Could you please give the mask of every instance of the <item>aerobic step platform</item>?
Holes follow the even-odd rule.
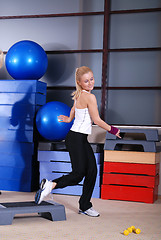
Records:
[[[127,146],[128,145],[141,146],[143,148],[144,152],[161,152],[161,143],[159,142],[146,141],[138,140],[125,140],[119,139],[121,140],[106,140],[105,143],[104,150],[121,150],[123,145]]]
[[[132,138],[132,140],[139,140],[138,137],[141,138],[143,138],[142,140],[150,141],[154,141],[156,142],[161,141],[161,136],[158,131],[157,129],[128,129],[124,128],[123,130],[121,127],[120,132],[120,134],[123,140],[125,140],[127,138]],[[116,136],[111,134],[108,131],[106,134],[106,139],[114,139],[118,138]],[[137,139],[134,138],[136,138],[137,136]]]
[[[65,207],[62,205],[52,201],[44,201],[39,205],[38,206],[35,202],[31,201],[32,202],[14,202],[4,203],[0,203],[0,225],[11,225],[14,217],[17,214],[33,213],[37,213],[42,217],[52,221],[61,221],[66,220],[66,218]]]

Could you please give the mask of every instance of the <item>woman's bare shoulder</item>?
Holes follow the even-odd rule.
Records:
[[[95,95],[91,93],[89,94],[87,95],[89,96],[87,96],[90,101],[95,101],[96,99]]]
[[[91,94],[88,94],[86,98],[87,106],[91,105],[90,106],[97,104],[97,102],[96,98],[94,94],[90,93]]]
[[[96,99],[95,95],[91,93],[83,92],[80,97],[78,103],[79,101],[82,105],[83,103],[83,106],[88,106],[96,103],[97,102]]]

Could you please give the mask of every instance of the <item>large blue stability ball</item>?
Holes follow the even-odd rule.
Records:
[[[5,61],[6,67],[8,72],[14,79],[19,80],[19,79],[24,80],[22,79],[31,80],[33,79],[37,80],[41,78],[45,73],[47,69],[48,63],[48,62],[47,56],[44,50],[40,45],[35,42],[28,40],[24,40],[16,43],[8,50]]]
[[[67,123],[58,121],[58,116],[61,115],[69,116],[70,114],[70,107],[65,104],[61,102],[56,101],[52,101],[47,103],[38,110],[36,117],[36,125],[39,132],[45,139],[53,141],[59,141],[64,140],[72,125],[72,121],[71,123]]]

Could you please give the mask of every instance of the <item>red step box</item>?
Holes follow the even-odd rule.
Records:
[[[155,186],[159,185],[159,176],[158,174],[155,176],[135,175],[137,174],[126,174],[108,173],[104,173],[103,176],[103,184],[111,185],[109,184],[116,185],[123,185],[134,186],[154,188]]]
[[[101,199],[105,199],[118,200],[132,201],[148,203],[154,203],[154,201],[156,201],[158,197],[158,186],[155,186],[155,188],[136,187],[129,186],[113,185],[112,185],[102,185],[101,190]]]
[[[155,175],[159,174],[159,163],[155,164],[145,164],[131,163],[113,162],[104,162],[104,172],[107,173],[122,173],[135,174],[139,174],[153,176],[157,176]]]

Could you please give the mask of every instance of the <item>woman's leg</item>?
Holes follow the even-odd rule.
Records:
[[[55,188],[64,188],[64,187],[78,184],[85,176],[83,187],[82,195],[80,198],[79,202],[80,208],[82,211],[86,211],[88,209],[92,207],[92,203],[90,202],[93,191],[95,184],[97,173],[97,167],[95,157],[91,146],[87,140],[87,135],[81,134],[82,133],[69,132],[69,133],[66,139],[66,145],[70,155],[72,167],[72,172],[57,179],[56,179],[52,181],[57,183],[57,184]]]
[[[52,190],[54,188],[63,188],[67,186],[77,185],[83,178],[85,176],[83,187],[83,192],[79,202],[81,211],[85,211],[90,208],[92,204],[90,201],[93,191],[95,183],[97,171],[96,161],[94,155],[93,151],[90,145],[87,140],[87,135],[70,131],[67,136],[66,141],[67,150],[68,150],[70,155],[72,167],[72,172],[57,179],[53,180]],[[42,186],[40,194],[40,197],[36,197],[36,202],[41,202],[44,197],[48,191],[48,189],[46,192]],[[49,186],[49,190],[51,188],[50,183],[46,182],[46,186]],[[41,201],[38,200],[40,199]]]
[[[67,136],[66,139],[66,146],[70,156],[72,168],[72,172],[57,179],[53,180],[53,182],[55,182],[57,184],[55,188],[63,188],[67,186],[77,185],[78,183],[82,181],[83,177],[85,176],[86,170],[86,155],[84,149],[84,143],[85,145],[87,135],[70,131]]]
[[[88,209],[92,207],[92,203],[90,202],[93,191],[95,184],[97,173],[97,168],[96,161],[91,145],[86,141],[84,149],[86,156],[86,172],[84,181],[83,186],[83,190],[82,195],[79,201],[80,207],[80,208],[82,211],[86,211]]]
[[[51,182],[46,179],[41,180],[40,188],[36,194],[35,197],[35,202],[39,204],[40,204],[47,195],[55,188],[63,188],[67,186],[77,185],[82,180],[85,175],[86,171],[86,151],[84,151],[84,146],[86,141],[87,135],[70,131],[69,132],[66,138],[66,142],[67,150],[69,151],[71,162],[72,168],[72,172],[68,174],[56,179]]]

